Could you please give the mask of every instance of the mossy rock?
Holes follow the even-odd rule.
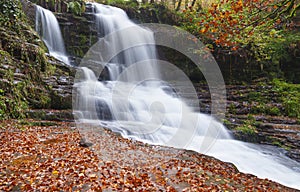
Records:
[[[1,64],[0,69],[0,102],[1,108],[0,115],[0,119],[7,118],[21,118],[25,117],[25,111],[31,108],[50,108],[52,105],[52,101],[50,95],[52,92],[52,87],[44,82],[44,78],[51,73],[57,73],[56,67],[50,67],[51,64],[58,61],[51,61],[52,59],[46,55],[46,47],[35,31],[31,28],[30,23],[23,15],[23,19],[17,20],[14,26],[4,25],[0,27],[0,60]],[[61,106],[65,105],[66,101],[61,101]]]

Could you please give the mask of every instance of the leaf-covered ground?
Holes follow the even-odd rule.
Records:
[[[91,130],[95,139],[93,146],[88,148],[80,146],[80,140],[81,136],[73,123],[59,122],[34,122],[29,119],[26,123],[14,121],[4,121],[0,123],[0,191],[281,191],[297,191],[268,180],[259,179],[252,175],[240,173],[232,164],[225,163],[207,156],[188,151],[144,144],[139,142],[125,139],[105,129]]]

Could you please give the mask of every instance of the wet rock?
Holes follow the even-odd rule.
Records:
[[[96,110],[98,118],[98,119],[103,120],[111,120],[113,119],[110,109],[108,105],[105,101],[99,100],[97,100],[96,103]]]
[[[36,110],[31,109],[26,112],[26,116],[29,118],[38,120],[55,121],[73,121],[74,119],[71,110],[58,110],[40,109],[34,109]]]
[[[288,156],[293,159],[294,159],[299,162],[300,162],[300,149],[295,149],[291,150],[286,153],[287,155]]]
[[[236,139],[248,142],[255,143],[259,143],[265,140],[265,135],[260,133],[251,134],[245,133],[244,133],[241,131],[237,131],[233,130],[232,133]]]
[[[56,16],[59,22],[64,40],[66,49],[68,53],[72,58],[73,64],[78,65],[80,64],[81,59],[89,49],[93,45],[98,41],[98,33],[96,29],[95,20],[94,14],[86,13],[82,14],[82,16],[74,16],[73,14],[65,13],[56,13]]]
[[[35,4],[31,2],[28,0],[20,0],[21,2],[23,11],[25,12],[28,17],[31,24],[32,25],[34,25],[35,21]]]
[[[80,146],[83,147],[90,147],[94,144],[92,143],[87,141],[86,139],[82,138],[81,139],[79,143]]]

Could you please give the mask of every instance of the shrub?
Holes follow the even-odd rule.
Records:
[[[22,17],[22,13],[21,8],[20,1],[16,0],[7,0],[3,1],[0,1],[0,25],[3,26],[7,26],[11,27],[15,26],[16,22],[18,22]]]
[[[73,2],[69,2],[67,5],[68,8],[68,12],[70,12],[76,15],[81,15],[84,11],[85,13],[85,4],[83,3],[81,4],[80,2],[76,1],[71,1]]]

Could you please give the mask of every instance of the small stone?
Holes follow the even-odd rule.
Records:
[[[93,145],[94,144],[86,141],[86,140],[82,138],[79,143],[80,146],[83,147],[89,147]]]

